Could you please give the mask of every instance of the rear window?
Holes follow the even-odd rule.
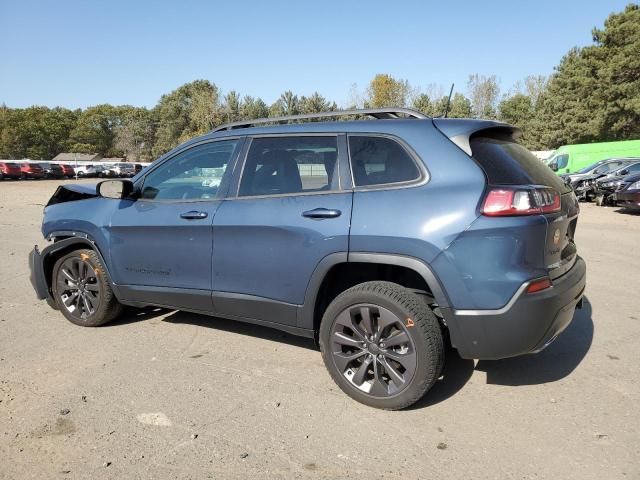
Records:
[[[470,142],[473,157],[484,171],[490,185],[542,185],[551,187],[560,192],[569,191],[569,187],[547,166],[524,147],[516,142],[510,134],[505,132],[483,131],[471,137]]]

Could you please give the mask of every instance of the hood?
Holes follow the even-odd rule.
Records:
[[[97,197],[96,184],[64,184],[66,185],[59,186],[47,204],[47,206],[73,201],[83,200],[85,199]]]
[[[574,182],[585,179],[586,178],[593,174],[587,173],[583,173],[581,174],[575,173],[573,174],[564,174],[563,177],[567,178],[569,181]]]
[[[604,174],[582,174],[577,178],[572,181],[584,181],[593,180],[601,178]]]

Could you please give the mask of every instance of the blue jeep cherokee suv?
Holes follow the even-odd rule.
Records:
[[[273,327],[317,339],[330,375],[344,392],[366,405],[388,409],[406,408],[425,394],[441,374],[447,343],[464,358],[496,359],[536,352],[546,347],[570,322],[584,292],[586,268],[573,243],[579,208],[574,194],[557,176],[516,141],[519,133],[515,127],[493,121],[458,119],[432,119],[409,109],[373,109],[231,123],[173,149],[131,180],[108,180],[94,186],[66,184],[58,189],[44,210],[43,235],[52,242],[40,253],[36,247],[30,256],[31,280],[38,295],[76,325],[97,326],[114,319],[124,306],[162,306]],[[353,114],[364,121],[316,121]]]

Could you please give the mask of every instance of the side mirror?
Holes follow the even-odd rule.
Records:
[[[558,171],[558,167],[557,163],[553,163],[549,165],[552,170],[552,171],[556,172]]]
[[[133,191],[133,184],[130,180],[124,179],[119,179],[117,180],[109,180],[98,183],[96,188],[97,194],[101,197],[115,199],[123,199],[129,197]]]
[[[629,174],[629,170],[627,169],[625,169],[621,171],[620,170],[619,175],[625,175]]]

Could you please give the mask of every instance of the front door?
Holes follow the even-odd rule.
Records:
[[[214,256],[213,269],[214,309],[222,315],[253,318],[269,322],[296,325],[297,306],[303,304],[306,288],[315,268],[324,257],[335,252],[347,252],[352,200],[352,192],[340,190],[338,135],[321,136],[276,136],[253,138],[248,150],[241,177],[235,188],[238,195],[223,202],[214,219]]]
[[[197,310],[211,311],[212,233],[213,218],[221,202],[219,188],[227,171],[227,167],[239,150],[240,140],[232,139],[201,144],[185,149],[150,171],[144,178],[140,190],[140,198],[134,201],[124,200],[115,212],[107,229],[110,236],[113,280],[118,284],[125,300]]]

